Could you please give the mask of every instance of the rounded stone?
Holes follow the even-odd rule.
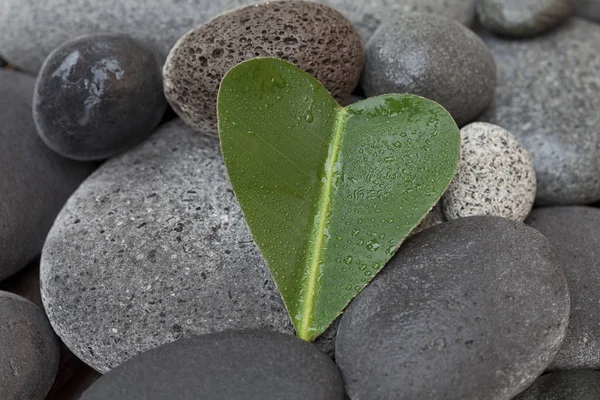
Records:
[[[177,119],[162,126],[145,142],[120,156],[110,159],[82,184],[63,208],[46,240],[41,261],[42,300],[53,328],[76,356],[97,370],[104,373],[135,355],[179,338],[231,329],[264,329],[293,333],[293,328],[279,294],[251,237],[232,189],[221,157],[218,140],[198,134]]]
[[[496,69],[492,55],[481,40],[472,31],[455,21],[447,18],[431,14],[412,13],[397,16],[393,22],[382,25],[373,36],[367,45],[365,53],[365,66],[362,79],[362,86],[367,97],[390,93],[412,93],[438,102],[450,112],[460,127],[478,116],[492,100],[496,83]]]
[[[78,38],[65,43],[53,51],[43,64],[36,83],[33,105],[33,114],[38,133],[48,146],[65,157],[80,160],[97,160],[109,158],[144,140],[161,120],[166,108],[166,102],[162,89],[162,62],[155,52],[140,42],[122,34],[97,34]]]
[[[572,310],[565,340],[558,354],[549,369],[600,369],[600,315],[598,311],[600,304],[598,297],[600,290],[600,250],[597,245],[600,234],[600,209],[579,206],[553,207],[534,209],[526,223],[538,230],[548,238],[555,248],[564,266],[571,295]]]
[[[535,381],[536,382],[524,392],[513,400],[596,400],[600,398],[600,372],[585,370],[571,370],[551,373],[544,375]]]
[[[476,2],[476,9],[479,20],[483,27],[497,34],[513,37],[526,37],[542,33],[555,27],[572,15],[574,7],[574,0],[480,0]]]
[[[188,124],[201,132],[217,135],[217,122],[216,101],[220,82],[229,69],[243,61],[257,57],[276,57],[290,62],[316,77],[338,101],[346,100],[357,85],[363,65],[363,50],[361,38],[350,22],[337,11],[325,5],[304,1],[293,0],[269,2],[243,7],[221,15],[185,34],[176,44],[170,52],[164,67],[164,88],[167,99],[179,116]]]
[[[496,125],[476,122],[461,129],[461,160],[455,177],[443,197],[444,213],[448,219],[453,219],[471,216],[484,215],[498,216],[523,222],[531,211],[536,195],[536,177],[532,157],[508,131]]]
[[[483,33],[484,40],[494,55],[499,73],[499,79],[494,100],[480,119],[484,121],[500,125],[512,133],[533,156],[536,171],[538,187],[536,200],[540,205],[573,204],[586,204],[600,200],[600,127],[600,98],[598,94],[600,83],[600,25],[577,18],[573,18],[558,29],[541,36],[526,40],[507,40]]]
[[[21,297],[8,292],[0,291],[0,391],[2,400],[43,400],[49,392],[58,371],[60,355],[59,343],[43,312],[36,305]]]
[[[377,277],[351,303],[343,315],[336,338],[336,361],[343,374],[350,399],[385,399],[508,400],[531,384],[546,368],[558,350],[564,337],[569,315],[569,296],[566,279],[556,253],[547,239],[535,230],[519,222],[497,217],[482,216],[457,219],[426,230],[410,238]]]
[[[344,396],[344,385],[339,371],[331,359],[312,344],[290,335],[272,332],[248,331],[229,331],[180,340],[149,351],[138,356],[109,372],[93,384],[82,396],[81,400],[127,400],[134,399],[159,400],[176,398],[180,400],[211,399],[233,399],[256,400],[270,399],[303,400],[342,400]]]
[[[576,14],[581,17],[600,22],[600,0],[575,0],[575,6]]]

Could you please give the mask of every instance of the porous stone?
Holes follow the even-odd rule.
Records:
[[[589,19],[595,21],[600,22],[600,0],[574,0],[575,4],[576,14],[581,17]]]
[[[31,114],[33,91],[35,80],[28,76],[9,70],[0,70],[0,270],[0,281],[25,267],[41,250],[44,240],[56,216],[69,196],[93,169],[95,165],[67,160],[52,152],[38,137]]]
[[[575,0],[477,0],[476,5],[477,15],[482,26],[491,31],[502,35],[514,37],[526,37],[542,33],[555,27],[572,15],[574,7]]]
[[[574,370],[557,372],[544,375],[536,380],[527,390],[513,400],[596,400],[600,398],[600,372],[585,370]]]
[[[486,122],[500,125],[514,135],[517,139],[533,156],[538,184],[536,200],[540,205],[575,204],[585,204],[600,200],[600,103],[600,73],[600,25],[577,18],[572,18],[558,29],[541,36],[526,40],[507,40],[488,34],[482,33],[484,40],[494,56],[499,73],[499,79],[494,100],[480,119]]]
[[[45,61],[38,77],[34,94],[33,115],[39,135],[49,147],[65,157],[81,160],[97,160],[111,157],[144,140],[161,120],[167,105],[162,88],[162,58],[144,44],[123,34],[96,34],[82,37],[66,42],[53,51]]]
[[[535,199],[536,191],[536,177],[532,157],[520,144],[511,133],[496,125],[478,122],[469,125],[461,129],[461,160],[455,177],[443,197],[444,214],[449,219],[481,215],[492,215],[522,221],[529,215]]]
[[[595,369],[600,368],[600,302],[598,295],[600,291],[600,249],[597,242],[600,237],[600,209],[579,206],[553,207],[534,209],[526,223],[538,230],[548,238],[555,248],[564,266],[571,295],[572,310],[565,340],[558,354],[549,369]]]
[[[0,291],[0,397],[4,400],[43,400],[53,384],[59,366],[60,352],[59,343],[44,314],[36,305],[21,297],[5,291]]]
[[[387,399],[508,400],[529,386],[546,368],[558,350],[564,337],[569,315],[569,295],[565,276],[557,256],[549,241],[538,232],[519,222],[497,217],[484,216],[457,219],[426,230],[408,240],[378,276],[351,303],[343,315],[336,339],[336,361],[343,374],[350,399]]]
[[[211,399],[233,399],[256,400],[270,399],[303,400],[342,400],[344,396],[344,385],[339,371],[331,359],[319,351],[316,346],[290,335],[272,332],[246,331],[229,331],[180,340],[146,352],[119,366],[102,377],[84,393],[81,400],[128,400],[132,399],[161,400],[175,397],[180,400]]]
[[[282,301],[251,237],[228,179],[220,153],[218,140],[197,133],[177,119],[162,126],[145,142],[120,156],[110,159],[79,187],[58,216],[45,244],[41,262],[42,299],[53,328],[75,355],[97,370],[104,373],[137,354],[179,338],[231,329],[265,329],[286,332],[294,332]]]
[[[481,40],[472,31],[453,20],[433,14],[411,13],[400,15],[392,22],[382,25],[373,36],[367,45],[365,53],[365,66],[361,83],[367,97],[388,93],[410,93],[422,96],[438,102],[450,112],[460,127],[478,116],[488,105],[493,97],[496,84],[496,69],[492,55]]]
[[[257,57],[276,57],[290,62],[316,77],[339,102],[348,98],[358,82],[363,65],[363,50],[360,36],[349,21],[337,11],[325,5],[304,1],[293,0],[262,3],[234,10],[223,14],[189,32],[180,39],[170,52],[164,67],[164,88],[167,99],[175,111],[187,124],[204,133],[217,134],[217,122],[216,103],[220,82],[229,69],[243,61]]]

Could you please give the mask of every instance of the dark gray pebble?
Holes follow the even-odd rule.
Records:
[[[587,370],[573,370],[571,371],[564,371],[547,374],[537,379],[533,385],[520,395],[513,400],[596,400],[600,399],[600,372]]]

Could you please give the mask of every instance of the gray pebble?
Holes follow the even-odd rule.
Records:
[[[573,12],[574,0],[478,0],[476,3],[477,14],[480,22],[486,29],[499,34],[514,37],[526,37],[542,33],[555,27],[569,17]]]
[[[414,235],[425,230],[438,225],[446,221],[443,209],[442,201],[440,200],[430,211],[424,218],[421,222],[409,235]]]
[[[426,230],[408,240],[385,268],[351,303],[343,315],[336,340],[336,361],[342,372],[350,399],[385,399],[508,400],[531,384],[546,368],[558,350],[564,337],[569,315],[569,296],[566,279],[556,253],[547,239],[538,232],[521,223],[498,217],[470,217],[451,221]]]
[[[524,392],[513,400],[596,400],[600,399],[600,372],[585,370],[574,370],[572,371],[566,371],[556,372],[544,375],[535,381],[535,383]]]
[[[577,369],[600,369],[600,300],[598,296],[600,292],[600,249],[598,245],[600,236],[600,209],[578,206],[570,207],[552,207],[535,209],[527,221],[528,224],[538,230],[548,238],[555,248],[564,266],[571,295],[572,309],[566,339],[550,368],[554,370]]]
[[[547,34],[527,40],[513,41],[501,39],[490,34],[483,34],[484,40],[494,55],[499,73],[499,79],[494,100],[482,117],[484,121],[500,125],[512,133],[533,156],[537,176],[538,188],[536,201],[540,204],[585,204],[600,200],[600,103],[600,73],[600,25],[577,18],[573,18],[558,29]]]
[[[0,281],[24,267],[41,251],[46,235],[59,211],[69,196],[93,169],[94,165],[66,160],[53,152],[38,137],[31,114],[33,90],[35,82],[34,78],[10,70],[0,70],[0,270]]]
[[[162,88],[162,59],[142,43],[122,34],[96,34],[78,38],[65,43],[53,51],[44,63],[38,77],[34,94],[33,115],[39,135],[49,147],[65,157],[80,160],[97,160],[109,158],[144,140],[161,120],[167,105]]]
[[[496,69],[492,55],[481,40],[470,30],[455,21],[437,15],[412,13],[398,16],[393,22],[381,26],[373,36],[367,45],[365,55],[365,67],[362,79],[362,87],[368,97],[388,93],[410,93],[422,96],[438,102],[450,112],[459,126],[463,126],[478,116],[488,105],[493,97],[496,81]]]
[[[532,157],[520,144],[511,133],[496,125],[476,122],[461,129],[461,160],[455,177],[443,197],[445,216],[449,219],[481,215],[492,215],[522,221],[529,215],[535,199],[536,191],[536,177]]]
[[[8,292],[0,291],[0,399],[5,400],[43,400],[49,392],[58,371],[60,355],[59,343],[42,310],[24,298]]]
[[[581,17],[589,19],[595,21],[600,22],[600,0],[574,0],[575,4],[576,14]]]

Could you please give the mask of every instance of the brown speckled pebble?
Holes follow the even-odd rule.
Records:
[[[314,76],[325,85],[338,101],[345,100],[358,83],[363,64],[363,49],[360,36],[349,21],[337,11],[325,5],[303,1],[277,1],[243,7],[221,15],[185,34],[173,47],[164,66],[164,88],[167,99],[179,116],[198,131],[217,134],[216,99],[220,82],[227,71],[242,61],[258,57],[276,57],[291,62]]]
[[[534,203],[536,191],[536,177],[531,155],[520,144],[511,133],[496,125],[478,122],[469,125],[461,129],[461,162],[456,176],[443,198],[445,216],[449,219],[480,215],[492,215],[522,221],[527,217]]]

